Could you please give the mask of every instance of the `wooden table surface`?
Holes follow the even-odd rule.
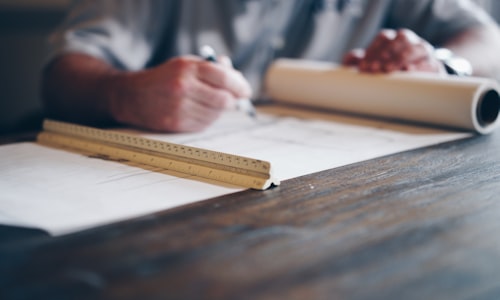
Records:
[[[55,238],[38,231],[0,227],[0,299],[308,299],[500,299],[500,131],[488,136],[481,136],[379,158],[286,181],[279,187],[265,191],[250,190],[205,201],[127,221]]]

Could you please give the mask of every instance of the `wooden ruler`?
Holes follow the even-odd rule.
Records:
[[[171,170],[234,185],[261,190],[266,189],[273,184],[277,186],[280,182],[271,177],[271,164],[265,161],[199,148],[144,138],[136,135],[109,130],[105,130],[52,120],[45,120],[43,124],[43,131],[38,135],[37,140],[40,144],[59,147],[66,147],[72,149],[80,150],[121,160],[129,161]]]

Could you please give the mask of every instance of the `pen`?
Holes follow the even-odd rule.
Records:
[[[256,111],[250,99],[246,98],[242,99],[239,99],[236,104],[237,109],[242,111],[244,112],[251,117],[254,118],[256,117]],[[207,45],[205,45],[200,48],[200,55],[207,61],[213,62],[216,63],[217,61],[215,51],[213,48]]]

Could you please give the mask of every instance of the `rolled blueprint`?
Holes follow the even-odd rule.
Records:
[[[455,128],[485,134],[489,133],[497,126],[500,106],[499,87],[496,81],[487,78],[471,77],[441,76],[434,74],[401,72],[388,74],[370,74],[360,73],[356,69],[343,67],[331,63],[288,59],[278,59],[270,66],[265,79],[265,88],[266,96],[276,101],[353,113]]]

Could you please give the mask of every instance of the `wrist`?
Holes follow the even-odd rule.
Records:
[[[129,90],[131,82],[128,78],[130,77],[129,72],[117,71],[105,75],[101,82],[100,86],[102,87],[103,95],[103,105],[108,117],[112,122],[119,123],[127,123],[127,113],[123,102],[126,102],[128,97],[131,97]]]

